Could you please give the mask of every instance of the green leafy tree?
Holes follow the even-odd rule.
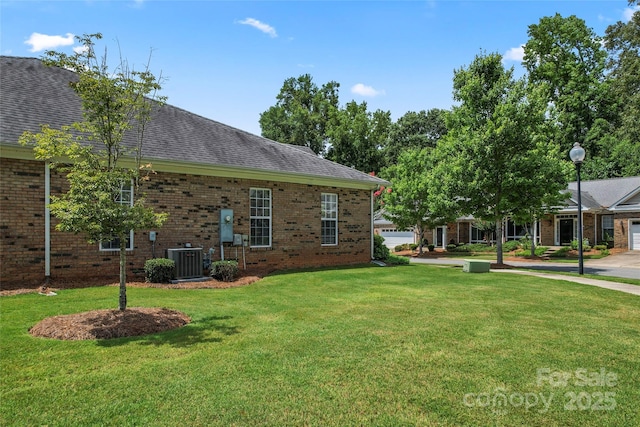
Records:
[[[619,109],[619,122],[616,128],[611,130],[608,135],[613,137],[609,147],[613,147],[610,154],[610,162],[619,162],[618,168],[621,176],[635,176],[640,175],[640,115],[640,10],[636,10],[628,22],[618,22],[608,27],[604,39],[606,48],[609,54],[607,65],[609,72],[610,89],[616,98]],[[640,5],[640,2],[629,1],[630,6],[634,4]]]
[[[390,165],[394,164],[402,151],[412,148],[416,148],[435,147],[437,143],[447,132],[445,117],[445,110],[435,109],[423,110],[419,112],[408,112],[391,125],[388,139],[383,150],[386,164]]]
[[[331,81],[318,88],[309,74],[305,74],[296,78],[290,78],[286,79],[277,97],[276,105],[271,107],[260,115],[259,121],[263,137],[279,142],[308,147],[317,154],[324,154],[327,140],[327,126],[330,118],[334,111],[338,109],[338,99],[339,83]]]
[[[438,146],[438,163],[434,169],[435,183],[439,188],[434,193],[456,202],[460,214],[470,214],[478,219],[495,223],[498,263],[502,263],[502,224],[505,218],[521,213],[533,206],[539,206],[542,200],[541,194],[553,195],[567,186],[562,162],[557,156],[558,152],[545,136],[545,104],[542,97],[529,93],[525,80],[513,79],[513,69],[504,70],[501,54],[478,55],[468,68],[454,71],[454,99],[459,103],[446,118],[449,131]],[[546,173],[536,173],[537,168],[542,168]],[[539,157],[545,152],[553,153],[549,156]]]
[[[123,59],[113,72],[108,69],[106,55],[100,60],[94,53],[95,40],[102,39],[99,33],[76,38],[83,44],[84,49],[72,55],[51,51],[47,52],[44,61],[47,65],[61,67],[74,71],[77,78],[69,83],[80,99],[83,120],[57,129],[44,125],[39,133],[25,132],[21,138],[22,144],[34,144],[34,154],[37,159],[50,162],[51,167],[66,172],[69,190],[61,195],[51,197],[50,212],[59,220],[56,230],[85,234],[90,242],[119,242],[120,268],[119,309],[124,311],[127,305],[126,284],[126,249],[130,231],[160,227],[167,218],[167,214],[157,213],[145,205],[144,196],[139,192],[141,182],[148,177],[149,165],[142,165],[142,154],[145,126],[150,121],[153,109],[165,99],[156,95],[161,86],[159,80],[149,70],[148,64],[143,71],[132,70]]]
[[[382,152],[381,148],[386,141],[391,123],[390,113],[379,110],[368,112],[366,102],[358,103],[351,101],[343,108],[335,111],[331,119],[327,134],[330,145],[326,155],[328,159],[364,172],[377,172],[381,170],[383,163]]]
[[[530,25],[528,32],[530,38],[524,47],[524,64],[529,74],[529,81],[533,84],[541,85],[549,102],[549,113],[556,121],[556,138],[563,152],[569,152],[574,142],[580,142],[591,157],[599,156],[597,143],[587,137],[597,118],[612,120],[610,93],[602,83],[604,78],[606,54],[601,44],[601,38],[580,19],[575,16],[565,18],[558,14],[554,16],[541,18],[538,24]]]
[[[434,148],[425,147],[425,148],[411,148],[400,153],[396,163],[384,169],[383,176],[392,183],[392,188],[384,189],[381,194],[383,201],[384,216],[401,229],[414,229],[421,238],[419,248],[420,253],[422,253],[422,237],[425,232],[456,218],[453,211],[436,211],[431,203],[430,195],[434,192],[435,188],[433,178],[429,175],[434,163]]]

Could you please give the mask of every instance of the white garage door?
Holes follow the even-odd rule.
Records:
[[[391,249],[395,248],[395,246],[407,243],[410,244],[414,243],[414,232],[410,231],[381,231],[381,236],[385,239],[384,243],[387,247]]]
[[[632,222],[630,227],[631,237],[631,242],[630,249],[633,250],[639,250],[640,252],[640,222]]]

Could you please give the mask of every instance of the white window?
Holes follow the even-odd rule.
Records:
[[[116,201],[123,205],[133,206],[133,183],[129,183],[128,185],[122,185],[119,196],[117,197]],[[100,251],[120,251],[120,238],[116,238],[109,241],[100,241]],[[130,230],[129,237],[128,236],[127,241],[126,250],[133,250],[133,230]]]
[[[321,245],[338,245],[338,198],[337,194],[321,193]]]
[[[610,239],[613,239],[614,235],[614,226],[613,215],[602,215],[602,240],[606,242]]]
[[[271,204],[271,190],[267,189],[251,188],[250,191],[250,246],[255,247],[271,247],[271,217],[272,213]]]

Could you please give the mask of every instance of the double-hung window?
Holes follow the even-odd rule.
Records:
[[[338,198],[337,194],[325,193],[321,193],[321,245],[338,245]]]
[[[602,215],[602,240],[606,242],[613,239],[614,235],[614,226],[613,215]]]
[[[123,205],[133,206],[133,187],[132,183],[131,183],[121,185],[120,192],[115,201]],[[116,251],[120,250],[120,238],[115,238],[109,241],[100,241],[100,250],[105,251]],[[133,250],[133,230],[130,230],[129,236],[127,239],[126,250]]]
[[[271,218],[272,212],[271,189],[250,188],[250,247],[271,247]]]

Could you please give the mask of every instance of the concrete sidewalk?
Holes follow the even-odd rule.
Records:
[[[495,269],[491,272],[499,272],[512,273],[546,278],[551,279],[569,281],[587,285],[595,286],[607,289],[619,291],[635,295],[640,296],[640,286],[634,285],[582,277],[570,276],[557,274],[511,269]]]
[[[640,296],[640,286],[588,278],[581,276],[558,274],[554,274],[554,271],[572,273],[577,272],[577,264],[542,262],[509,261],[505,263],[515,268],[509,269],[492,269],[491,272],[499,272],[521,274],[542,277],[557,280],[564,280],[614,290]],[[635,263],[640,256],[637,252],[631,254],[631,257],[619,258],[622,254],[604,258],[600,260],[591,260],[585,263],[585,274],[602,275],[626,278],[640,279],[640,268]],[[412,263],[444,265],[464,265],[464,259],[460,258],[411,258]],[[609,258],[610,264],[603,262],[596,265],[596,261],[603,261]]]

